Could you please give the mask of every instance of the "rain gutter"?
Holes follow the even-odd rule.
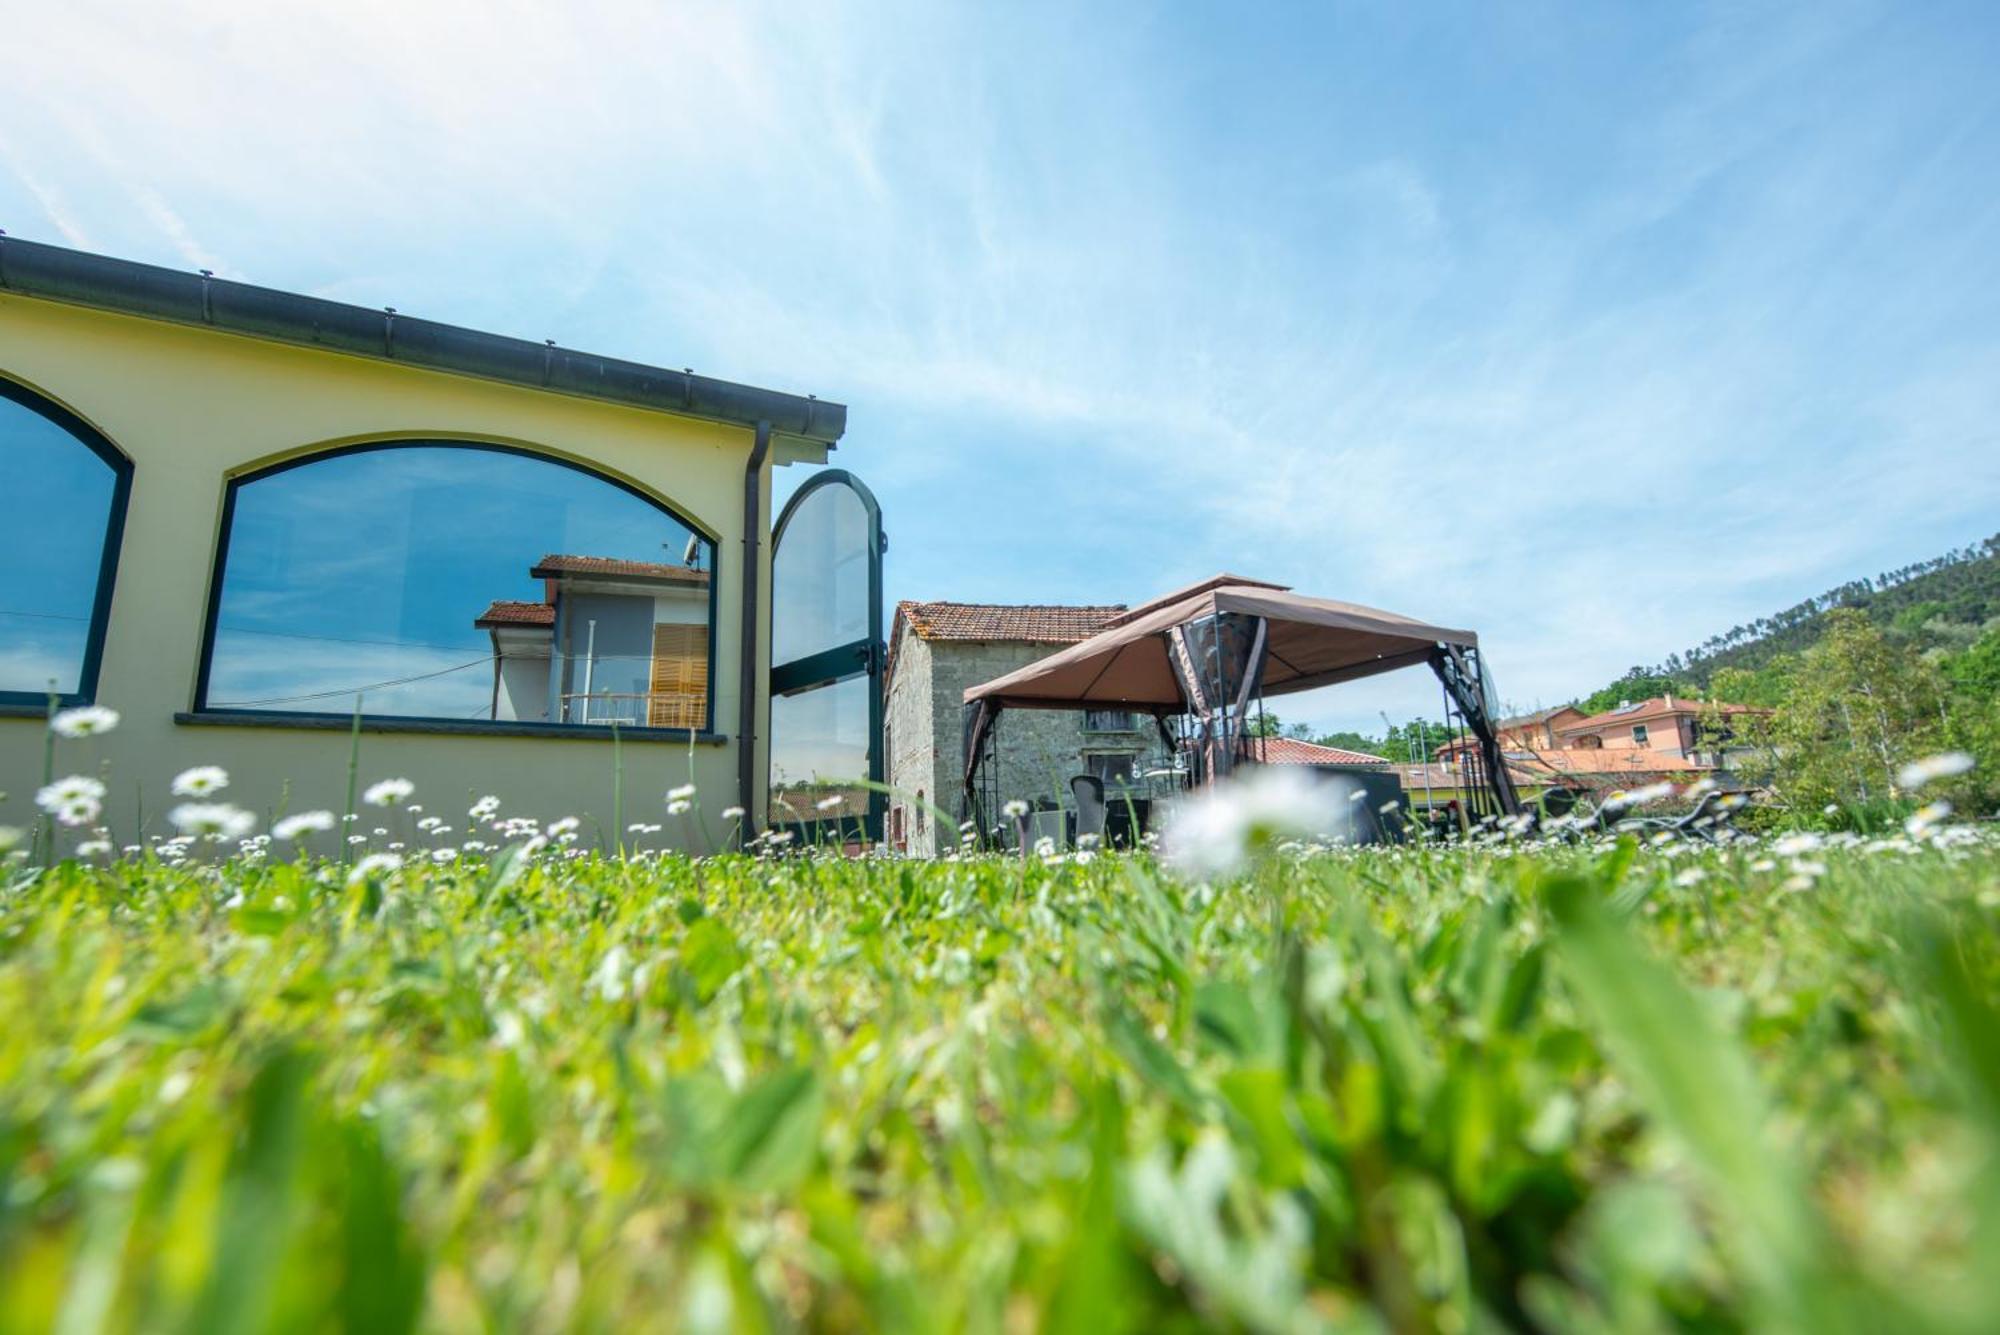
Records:
[[[761,623],[759,591],[760,578],[759,551],[763,521],[761,487],[763,468],[769,451],[772,427],[768,421],[757,421],[753,446],[746,464],[744,493],[743,560],[738,730],[738,804],[744,811],[741,828],[745,838],[755,834],[757,825],[755,747],[757,712],[758,629]]]

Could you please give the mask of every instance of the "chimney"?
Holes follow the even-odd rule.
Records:
[[[1674,701],[1670,691],[1665,694],[1665,707],[1671,710],[1674,706]]]

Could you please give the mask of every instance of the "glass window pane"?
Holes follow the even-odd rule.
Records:
[[[771,819],[772,823],[827,821],[865,817],[869,807],[869,792],[860,782],[868,778],[868,764],[871,678],[864,676],[772,699]]]
[[[780,665],[868,637],[870,626],[869,578],[872,536],[866,506],[850,487],[836,483],[818,487],[790,514],[777,545],[773,566],[773,665]]]
[[[359,692],[368,714],[450,719],[706,727],[708,711],[712,545],[661,508],[599,477],[546,459],[478,446],[420,443],[336,454],[247,481],[236,492],[206,703],[209,708],[346,713]]]
[[[12,575],[0,597],[0,692],[76,694],[79,690],[116,488],[114,468],[84,442],[51,419],[7,397],[0,397],[0,473],[8,485],[4,524],[0,522],[0,560]]]

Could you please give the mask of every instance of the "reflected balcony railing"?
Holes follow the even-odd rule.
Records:
[[[688,728],[698,729],[704,726],[705,700],[683,694],[608,692],[567,693],[561,697],[561,722],[577,725]]]

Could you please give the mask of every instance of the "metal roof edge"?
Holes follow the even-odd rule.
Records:
[[[843,404],[587,353],[403,315],[391,308],[380,310],[0,235],[0,291],[472,377],[749,427],[768,421],[773,432],[833,446],[844,433],[847,409]]]

